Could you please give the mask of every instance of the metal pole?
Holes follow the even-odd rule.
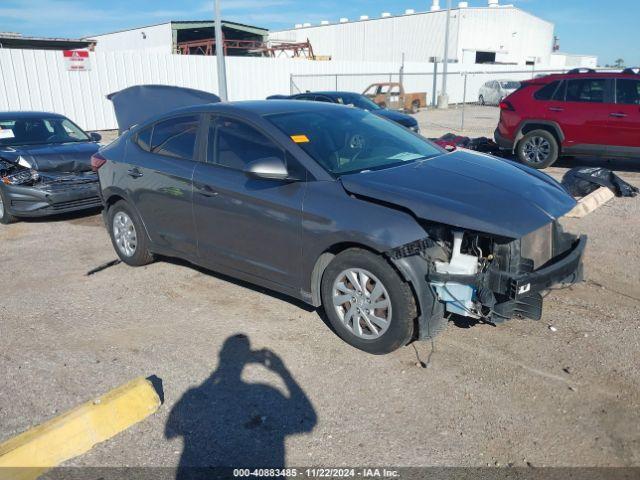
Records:
[[[463,101],[462,109],[461,128],[461,132],[464,132],[465,122],[465,109],[466,103],[467,83],[467,79],[468,75],[465,71],[464,76],[464,80]]]
[[[438,104],[439,108],[448,108],[447,80],[449,57],[449,35],[450,27],[451,5],[452,4],[451,0],[447,0],[446,26],[445,29],[444,52],[443,76],[442,91]]]
[[[437,103],[437,85],[438,63],[438,59],[434,57],[434,66],[433,79],[432,96],[432,100],[431,102],[433,107],[436,107]]]
[[[335,78],[335,91],[338,91],[338,76],[336,73]]]
[[[224,39],[222,31],[222,23],[220,13],[220,0],[214,0],[215,22],[216,55],[218,80],[219,95],[222,101],[228,101],[227,86],[226,69],[224,55]]]

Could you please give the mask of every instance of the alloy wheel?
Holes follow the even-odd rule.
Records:
[[[551,146],[548,140],[543,137],[535,136],[527,140],[523,149],[525,158],[531,163],[536,164],[544,163],[549,157],[551,153]]]
[[[133,222],[127,213],[120,211],[114,215],[113,222],[113,235],[118,249],[120,253],[127,257],[131,257],[135,254],[137,246],[137,234]]]
[[[343,325],[357,337],[368,340],[376,339],[382,336],[388,329],[392,318],[392,310],[390,298],[387,289],[377,277],[367,270],[355,268],[345,270],[339,274],[333,284],[332,291],[332,301],[336,312]]]
[[[0,218],[4,217],[5,210],[4,203],[2,196],[0,194]]]

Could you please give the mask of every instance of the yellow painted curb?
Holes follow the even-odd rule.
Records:
[[[34,479],[47,470],[67,460],[87,452],[95,445],[112,437],[157,411],[161,401],[151,382],[144,378],[138,378],[113,390],[93,401],[88,402],[0,444],[0,475],[1,479],[20,480]]]

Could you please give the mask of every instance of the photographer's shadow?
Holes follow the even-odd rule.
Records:
[[[269,350],[252,351],[248,337],[244,335],[235,335],[226,340],[220,352],[218,367],[202,384],[187,391],[175,405],[170,413],[165,429],[165,436],[169,439],[182,436],[184,441],[184,449],[179,463],[178,478],[192,478],[198,476],[196,467],[271,468],[281,468],[285,466],[285,440],[288,435],[312,431],[317,421],[316,414],[312,404],[279,357]],[[244,367],[252,363],[261,364],[280,376],[287,388],[289,395],[285,396],[276,388],[265,384],[244,382],[241,378]]]

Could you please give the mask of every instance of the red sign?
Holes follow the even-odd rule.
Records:
[[[86,71],[90,70],[90,61],[89,52],[85,50],[63,50],[63,56],[67,66],[67,70],[72,71]]]

